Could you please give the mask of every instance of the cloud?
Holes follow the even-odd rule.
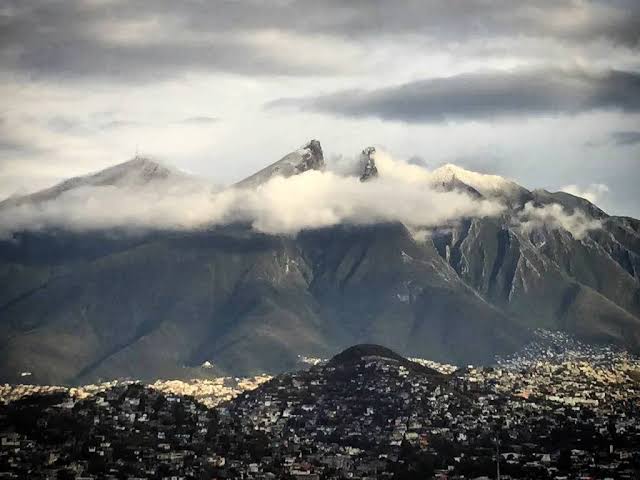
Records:
[[[607,138],[610,131],[637,131],[639,114],[599,111],[574,117],[519,117],[510,122],[407,123],[286,111],[265,111],[260,107],[269,100],[285,97],[308,97],[355,88],[367,91],[434,78],[459,77],[462,73],[519,71],[524,68],[582,68],[592,71],[622,70],[638,72],[638,1],[535,0],[521,3],[504,0],[471,0],[463,2],[416,0],[389,2],[378,0],[258,0],[213,2],[154,0],[70,0],[66,1],[8,0],[0,3],[0,91],[6,125],[0,125],[0,198],[18,191],[31,191],[84,171],[102,168],[139,151],[170,161],[224,183],[233,183],[303,138],[322,138],[327,146],[327,158],[336,153],[356,151],[369,142],[384,145],[406,158],[418,152],[431,167],[450,162],[469,166],[474,170],[509,175],[530,188],[601,182],[617,186],[606,199],[611,213],[638,216],[640,197],[635,195],[638,176],[636,149],[608,143],[597,149],[583,149],[585,140]],[[194,115],[225,119],[217,123],[180,123]],[[79,121],[75,124],[48,120],[55,118]]]
[[[425,159],[418,155],[413,155],[406,161],[410,164],[419,166],[424,167],[428,167],[428,163]]]
[[[10,121],[3,117],[0,117],[0,166],[2,156],[7,154],[11,155],[40,153],[46,150],[40,147],[42,146],[36,144],[28,136],[18,134]]]
[[[137,229],[157,228],[166,229],[185,229],[202,228],[238,222],[249,223],[257,231],[273,234],[295,234],[301,230],[327,227],[344,223],[355,224],[371,224],[383,222],[400,222],[415,230],[448,224],[467,217],[492,216],[501,213],[504,207],[497,201],[475,199],[462,192],[444,192],[434,188],[429,172],[419,167],[395,160],[387,155],[379,158],[381,177],[373,181],[362,182],[356,177],[339,175],[329,171],[310,171],[288,178],[277,177],[254,189],[229,189],[215,193],[205,184],[189,182],[155,182],[149,185],[124,188],[105,186],[76,188],[60,195],[57,199],[39,204],[25,203],[0,209],[1,236],[9,237],[12,232],[60,227],[78,231],[122,227]],[[384,175],[395,169],[397,175]]]
[[[301,229],[324,227],[345,223],[364,224],[397,221],[409,226],[435,226],[468,217],[497,215],[503,209],[498,203],[487,201],[475,201],[465,194],[453,192],[439,192],[424,184],[415,183],[411,184],[390,180],[362,182],[352,177],[338,177],[330,173],[311,172],[303,176],[294,177],[290,180],[274,179],[258,191],[249,195],[247,204],[252,207],[248,218],[257,212],[253,225],[258,230],[271,233],[293,233]],[[292,206],[291,198],[303,199]]]
[[[640,74],[613,70],[598,74],[577,70],[519,70],[512,72],[495,72],[464,74],[446,78],[429,79],[372,90],[349,90],[316,97],[279,99],[267,104],[267,108],[291,107],[309,111],[323,112],[348,117],[371,117],[413,123],[429,123],[450,120],[480,120],[519,116],[573,114],[598,110],[619,110],[627,112],[640,112]]]
[[[619,147],[624,147],[636,145],[640,143],[640,131],[626,130],[612,131],[605,137],[593,140],[588,140],[583,144],[587,147],[598,148],[612,145]]]
[[[560,189],[562,191],[576,196],[581,197],[595,204],[602,198],[602,196],[609,192],[609,187],[604,184],[591,184],[583,189],[577,185],[573,184],[565,186]]]
[[[256,75],[326,75],[343,71],[351,66],[358,49],[345,41],[319,33],[307,32],[299,33],[277,21],[274,15],[266,15],[263,21],[252,16],[268,10],[257,1],[254,8],[238,8],[225,1],[216,5],[193,1],[178,5],[171,2],[138,2],[135,7],[125,2],[93,2],[74,1],[43,4],[39,1],[10,2],[0,12],[0,60],[5,70],[29,73],[31,77],[79,78],[129,82],[154,81],[183,76],[195,72],[225,72]]]
[[[620,146],[636,145],[640,143],[640,131],[617,131],[611,133],[611,138],[614,144]]]
[[[105,130],[133,127],[141,126],[143,124],[140,122],[125,120],[113,120],[103,124],[98,127]]]
[[[518,216],[517,220],[521,229],[526,232],[545,227],[556,230],[563,229],[571,233],[573,237],[579,240],[584,238],[589,231],[601,229],[602,225],[601,221],[589,217],[581,211],[577,210],[569,215],[560,204],[551,204],[540,207],[535,206],[532,202],[528,202]]]
[[[336,0],[307,0],[222,2],[152,0],[94,2],[75,0],[60,2],[42,2],[35,0],[6,0],[0,12],[0,58],[5,69],[27,72],[42,76],[150,80],[197,71],[290,75],[331,74],[348,70],[367,57],[367,45],[381,38],[417,38],[421,44],[438,45],[439,49],[473,43],[488,45],[494,40],[524,38],[551,39],[556,47],[567,44],[579,46],[600,42],[636,50],[640,37],[640,9],[634,0],[578,2],[572,0],[513,2],[502,0],[457,2],[413,0],[390,2],[379,0],[359,0],[347,3]]]
[[[106,120],[98,120],[90,118],[74,118],[63,116],[54,116],[46,122],[47,127],[54,132],[63,134],[68,133],[83,133],[85,134],[102,130],[113,130],[140,127],[144,127],[172,125],[203,126],[217,123],[221,120],[215,117],[205,116],[192,116],[169,122],[149,121],[144,122],[135,120],[121,119],[116,117]]]
[[[194,116],[192,117],[185,118],[176,123],[179,123],[189,125],[204,125],[216,123],[220,121],[217,117],[201,116]]]

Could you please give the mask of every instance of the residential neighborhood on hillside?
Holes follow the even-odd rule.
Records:
[[[493,367],[462,367],[448,374],[429,367],[437,362],[410,362],[381,347],[363,346],[302,370],[273,377],[234,380],[236,387],[223,386],[231,380],[182,382],[169,381],[146,384],[128,381],[76,388],[26,386],[2,389],[3,405],[0,409],[0,478],[149,479],[274,478],[319,479],[428,478],[445,479],[494,478],[499,467],[501,479],[636,479],[640,471],[640,358],[606,348],[553,354],[547,344],[543,349],[547,358],[531,355],[503,361]],[[564,335],[553,335],[556,344],[567,339]]]

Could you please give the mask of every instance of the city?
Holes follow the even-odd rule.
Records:
[[[492,367],[462,367],[448,374],[405,359],[384,348],[371,345],[353,347],[330,360],[293,373],[237,381],[237,388],[213,388],[225,381],[161,382],[149,385],[128,381],[80,389],[22,387],[22,396],[3,390],[0,478],[148,479],[273,478],[317,479],[430,478],[442,479],[495,478],[498,467],[501,479],[635,479],[640,471],[640,359],[607,347],[589,347],[575,343],[565,346],[567,335],[541,332],[546,345],[532,347],[516,358],[502,359]]]
[[[640,480],[640,0],[52,0],[0,0],[0,469],[2,480]]]

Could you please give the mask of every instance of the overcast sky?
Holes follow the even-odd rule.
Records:
[[[137,152],[224,184],[238,180],[314,138],[321,140],[326,157],[352,156],[368,145],[378,145],[400,158],[415,158],[431,167],[450,162],[476,170],[509,176],[528,188],[564,189],[592,196],[609,213],[640,216],[640,4],[637,0],[599,1],[560,0],[517,2],[502,0],[454,1],[312,0],[192,1],[72,0],[61,1],[5,0],[0,3],[0,197],[36,190],[64,178],[129,160]]]

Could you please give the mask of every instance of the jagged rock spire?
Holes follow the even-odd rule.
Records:
[[[305,171],[313,169],[316,170],[323,170],[325,165],[322,148],[320,142],[315,139],[310,141],[301,149],[302,153],[302,159],[295,167],[296,173],[301,173]]]
[[[361,153],[361,163],[363,166],[363,172],[360,177],[360,181],[363,182],[369,180],[378,176],[378,171],[373,156],[376,151],[375,147],[366,147]]]

